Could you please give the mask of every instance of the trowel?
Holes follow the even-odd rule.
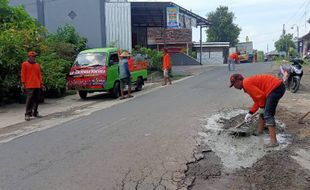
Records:
[[[238,136],[243,136],[241,137],[249,136],[253,133],[253,129],[251,127],[243,128],[239,128],[245,124],[247,123],[244,121],[240,123],[236,125],[236,126],[229,129],[231,135]],[[254,113],[256,114],[253,114],[252,118],[258,115],[258,112]]]
[[[244,121],[240,123],[234,127],[232,128],[239,128],[245,124],[247,122]],[[258,112],[256,112],[256,113],[252,115],[252,118],[258,115]]]

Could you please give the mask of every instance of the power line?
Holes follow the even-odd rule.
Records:
[[[308,6],[310,5],[310,0],[309,0],[307,4],[305,6],[305,11],[304,12],[298,20],[300,20],[305,16],[306,16]]]
[[[306,30],[305,31],[306,34],[307,32],[307,13],[309,12],[307,12],[309,8],[308,8],[310,5],[310,0],[305,4],[303,13],[298,19],[296,22],[297,25],[302,26],[300,27],[300,31]]]
[[[286,23],[288,23],[298,15],[303,9],[303,6],[304,8],[306,4],[309,3],[310,3],[310,0],[305,0],[298,9],[293,16],[288,19]]]

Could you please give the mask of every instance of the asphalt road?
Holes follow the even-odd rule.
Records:
[[[101,110],[46,130],[31,134],[0,145],[0,190],[7,190],[98,190],[127,189],[175,189],[174,184],[181,178],[185,169],[185,164],[193,159],[193,151],[196,145],[195,137],[200,129],[200,119],[225,108],[249,107],[251,101],[248,96],[241,91],[228,88],[230,74],[225,67],[214,67],[199,75],[152,92],[106,109]],[[248,75],[270,71],[271,64],[246,64],[237,66],[238,72]]]

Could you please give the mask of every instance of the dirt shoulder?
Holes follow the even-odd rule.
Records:
[[[188,189],[202,190],[213,189],[292,189],[310,189],[310,113],[303,121],[303,125],[297,122],[306,112],[310,111],[310,66],[304,67],[304,75],[301,82],[301,87],[298,92],[294,94],[288,91],[280,102],[276,117],[279,121],[283,122],[285,126],[282,131],[282,137],[289,139],[287,145],[277,149],[263,150],[259,145],[251,147],[258,137],[246,137],[241,140],[229,140],[229,137],[222,134],[224,132],[218,132],[214,138],[216,142],[221,141],[222,137],[225,141],[219,149],[225,149],[226,144],[232,144],[225,150],[223,155],[222,152],[217,150],[220,147],[212,145],[212,136],[210,136],[210,130],[205,132],[205,137],[210,139],[199,146],[196,153],[202,154],[201,158],[195,162],[188,164],[188,170],[186,174],[188,179],[192,179],[192,183]],[[247,147],[247,151],[239,152],[240,160],[242,160],[246,157],[256,156],[258,159],[250,166],[244,166],[245,164],[241,163],[239,168],[232,170],[227,170],[227,167],[237,164],[238,158],[234,160],[235,152]],[[274,67],[273,74],[276,74],[278,68]],[[265,138],[268,138],[268,131],[265,131]],[[247,142],[246,138],[253,139]],[[227,166],[227,160],[232,162],[230,163]],[[254,148],[254,153],[249,150]],[[208,151],[203,151],[208,147]],[[262,154],[258,154],[260,151]]]

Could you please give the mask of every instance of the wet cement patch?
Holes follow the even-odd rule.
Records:
[[[275,153],[284,151],[292,141],[292,136],[285,133],[285,124],[277,120],[277,136],[280,146],[276,148],[267,149],[263,146],[269,142],[268,129],[262,136],[253,136],[252,133],[248,136],[243,136],[243,137],[231,135],[230,129],[243,120],[244,116],[246,112],[243,110],[234,110],[232,111],[224,111],[207,118],[204,122],[205,124],[203,132],[199,133],[201,144],[199,149],[204,150],[209,150],[201,153],[201,158],[192,163],[188,163],[188,170],[186,173],[186,178],[192,178],[193,182],[189,189],[251,189],[256,188],[255,184],[250,182],[246,176],[248,167],[249,168],[255,167],[255,164],[259,161],[267,162],[269,156]],[[252,128],[255,132],[259,120],[252,120],[254,121],[241,127],[246,128]],[[243,175],[236,174],[240,171]],[[241,182],[242,186],[238,186],[239,182]]]
[[[238,123],[242,122],[244,117],[245,111],[243,110],[236,110],[232,111],[222,112],[212,116],[207,119],[204,131],[199,134],[204,142],[206,144],[214,151],[216,155],[220,157],[226,171],[230,171],[244,167],[249,167],[259,159],[263,157],[271,149],[267,149],[263,146],[269,142],[268,130],[265,131],[263,135],[257,136],[252,135],[256,130],[258,123],[257,119],[255,119],[250,123],[243,126],[239,129],[250,131],[250,135],[245,137],[241,136],[235,136],[231,135],[231,129]],[[279,150],[285,148],[290,143],[291,139],[290,135],[282,133],[285,125],[278,121],[277,122],[277,136],[280,146],[272,150]]]

